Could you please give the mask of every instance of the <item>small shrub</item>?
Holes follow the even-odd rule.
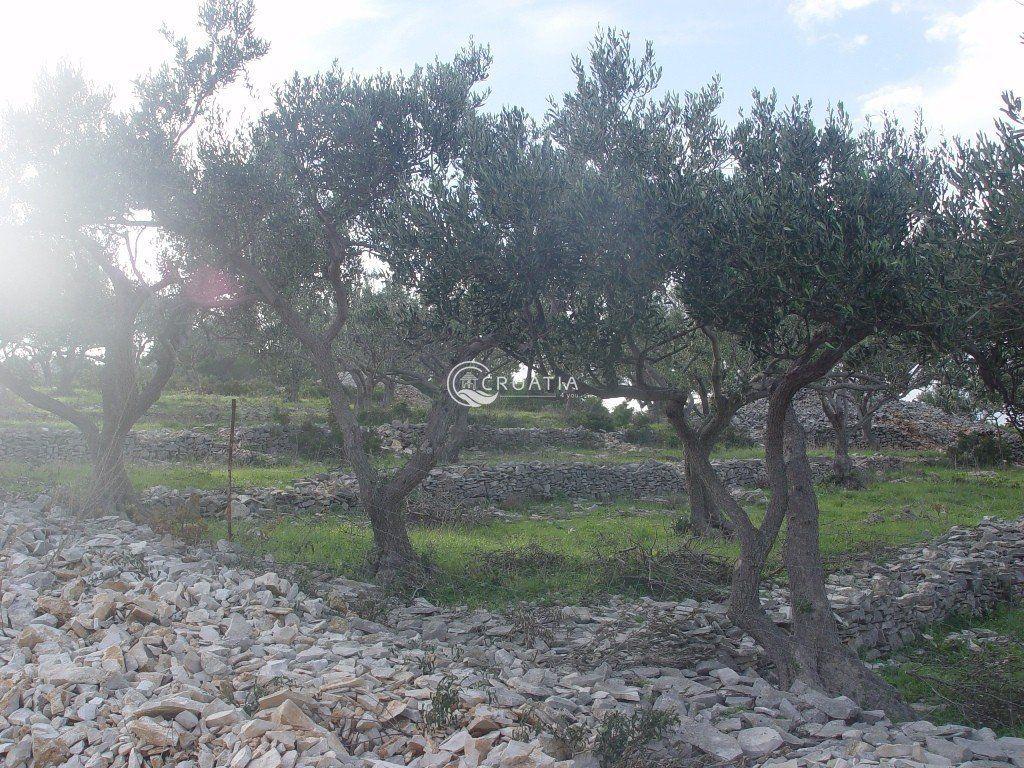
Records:
[[[611,412],[605,407],[600,399],[594,398],[586,398],[581,400],[578,406],[571,412],[570,421],[574,426],[584,427],[593,431],[610,431],[615,427]]]
[[[409,420],[412,416],[412,408],[406,401],[399,401],[391,406],[391,410],[392,420],[400,420],[404,421]]]
[[[1012,460],[1013,452],[1008,442],[998,433],[990,431],[973,431],[959,434],[954,442],[947,450],[950,459],[958,464],[964,464],[977,467],[987,467],[1000,466]]]
[[[343,455],[343,440],[342,435],[333,418],[329,419],[326,430],[311,417],[307,417],[300,425],[295,435],[297,452],[302,456],[307,458],[336,457]]]
[[[615,407],[611,413],[612,422],[615,429],[625,429],[630,423],[634,414],[633,410],[629,407],[628,403],[624,401]]]
[[[288,427],[291,422],[291,415],[288,410],[275,405],[271,412],[271,420],[275,423],[283,427]]]
[[[220,394],[226,396],[232,396],[236,397],[259,394],[259,389],[257,385],[251,382],[239,381],[228,381],[216,385],[216,391]]]
[[[648,744],[662,738],[668,729],[678,721],[678,717],[672,713],[651,708],[638,708],[629,717],[617,712],[610,713],[602,722],[598,730],[594,750],[601,768],[631,768],[642,765],[642,758]]]
[[[653,428],[654,420],[648,413],[638,412],[633,414],[629,423],[623,431],[623,439],[627,442],[637,445],[652,445],[658,443],[658,437]]]
[[[431,709],[426,715],[426,723],[432,727],[442,730],[453,728],[458,725],[461,715],[459,689],[457,681],[452,676],[445,676],[431,696]]]

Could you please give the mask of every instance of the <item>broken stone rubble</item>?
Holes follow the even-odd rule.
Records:
[[[280,573],[246,571],[230,551],[189,550],[170,538],[116,518],[76,520],[40,505],[5,506],[0,513],[0,760],[9,768],[32,765],[98,768],[175,765],[187,768],[276,768],[354,766],[437,768],[596,766],[596,758],[586,750],[603,718],[649,704],[675,713],[679,721],[651,751],[651,765],[725,764],[798,766],[1024,766],[1024,739],[997,738],[990,730],[921,722],[893,725],[880,712],[865,712],[847,699],[828,697],[799,685],[782,692],[765,679],[757,646],[729,623],[720,604],[693,601],[613,600],[606,605],[497,613],[479,609],[441,609],[421,599],[368,620],[344,608],[373,593],[350,581],[328,584],[324,598],[307,595]],[[956,529],[930,548],[904,553],[885,584],[915,599],[890,602],[917,616],[923,588],[962,572],[974,575],[956,583],[971,589],[1019,590],[1024,581],[1024,532],[1019,524],[989,521],[971,531]],[[437,730],[427,722],[433,694],[445,680],[454,680],[459,700],[453,726]],[[569,725],[583,727],[583,744],[565,743]],[[871,600],[887,593],[871,574]]]

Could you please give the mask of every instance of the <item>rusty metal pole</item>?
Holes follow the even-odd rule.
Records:
[[[231,409],[228,454],[228,494],[226,515],[227,531],[227,539],[230,543],[233,539],[232,517],[233,513],[232,505],[233,495],[233,462],[235,437],[237,406],[237,399],[232,397],[231,404]]]

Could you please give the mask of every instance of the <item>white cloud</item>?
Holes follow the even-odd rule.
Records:
[[[950,64],[907,81],[889,84],[861,97],[861,107],[865,115],[885,112],[910,120],[917,109],[922,110],[927,124],[941,126],[948,135],[967,135],[990,128],[1000,105],[1000,95],[1005,89],[1024,91],[1024,47],[1020,40],[1020,32],[1024,27],[1024,9],[1013,0],[980,0],[972,9],[962,14],[946,14],[937,18],[925,34],[930,42],[955,44],[955,56]]]
[[[53,2],[12,3],[4,11],[4,24],[0,26],[0,104],[21,102],[29,96],[38,72],[63,60],[82,65],[87,76],[101,84],[111,84],[122,96],[128,92],[132,78],[163,61],[170,52],[157,31],[165,21],[177,32],[194,32],[197,2],[138,2],[134,0],[99,0],[90,3],[79,0],[57,0]],[[389,14],[385,0],[288,0],[284,2],[258,2],[256,24],[259,33],[271,41],[271,53],[253,69],[255,81],[261,84],[287,76],[296,68],[313,63],[320,65],[334,57],[318,43],[324,33],[355,23],[383,18]]]
[[[844,13],[862,8],[875,3],[879,0],[793,0],[788,7],[788,11],[801,27],[807,27],[817,23],[825,22],[835,19]]]
[[[104,3],[103,2],[10,3],[4,12],[4,24],[0,26],[0,102],[20,101],[28,97],[40,68],[53,66],[61,60],[84,67],[88,76],[100,83],[126,81],[126,69],[135,74],[154,65],[168,52],[157,31],[164,20],[175,29],[188,29],[194,12],[188,4],[135,3],[130,0],[108,0]]]
[[[869,36],[866,34],[858,34],[847,41],[845,45],[846,49],[851,50],[865,46],[869,41]]]

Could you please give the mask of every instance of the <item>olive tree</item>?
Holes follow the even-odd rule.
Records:
[[[930,293],[917,274],[921,247],[939,194],[941,171],[922,134],[890,124],[856,134],[844,112],[835,109],[819,127],[804,104],[780,110],[774,99],[756,96],[750,113],[731,131],[715,116],[721,97],[717,83],[683,97],[654,97],[659,73],[650,50],[634,60],[627,37],[611,31],[596,38],[588,63],[574,60],[577,89],[553,105],[546,130],[539,130],[514,111],[488,122],[468,156],[464,175],[454,184],[434,186],[415,198],[403,220],[401,249],[430,251],[448,245],[478,267],[472,274],[428,283],[431,294],[464,300],[484,332],[499,336],[501,347],[527,364],[576,379],[582,393],[660,403],[686,447],[689,473],[728,522],[741,548],[728,605],[733,619],[762,643],[784,685],[798,679],[902,716],[911,714],[896,692],[843,647],[827,600],[818,542],[818,512],[802,431],[792,412],[793,396],[824,377],[870,336],[909,334],[918,327]],[[741,404],[768,397],[766,451],[771,497],[759,522],[734,500],[711,463],[705,446]],[[787,525],[785,556],[795,610],[792,632],[776,626],[760,605],[761,575],[785,521]]]
[[[947,149],[954,192],[947,207],[946,226],[938,245],[937,273],[944,285],[943,300],[936,303],[935,337],[943,350],[951,348],[968,360],[986,387],[1001,401],[1004,419],[1024,438],[1024,312],[1024,239],[1024,133],[1020,98],[1006,94],[1005,118],[997,121],[995,135],[980,134],[973,142],[959,141]]]
[[[766,648],[783,683],[799,679],[830,692],[847,694],[867,706],[881,707],[897,717],[912,714],[895,690],[862,664],[842,642],[826,594],[819,544],[819,513],[802,429],[791,406],[797,392],[822,380],[870,338],[897,338],[924,329],[938,287],[928,282],[928,235],[935,224],[943,185],[943,167],[920,128],[908,131],[891,122],[857,132],[841,108],[830,110],[821,125],[814,121],[810,106],[796,102],[782,109],[774,96],[756,96],[752,106],[730,135],[730,168],[697,200],[687,187],[673,192],[679,214],[670,220],[679,290],[695,322],[741,336],[769,370],[765,446],[770,498],[759,530],[729,498],[710,465],[699,466],[733,517],[742,550],[730,601],[730,614]],[[786,524],[784,556],[792,604],[792,630],[776,627],[765,615],[757,596],[761,570],[784,520]]]
[[[432,399],[422,440],[403,466],[391,471],[375,465],[359,422],[360,407],[366,405],[345,383],[345,375],[368,371],[352,332],[352,305],[364,278],[368,255],[381,258],[389,281],[389,251],[379,246],[379,216],[388,201],[437,176],[456,171],[465,134],[475,122],[483,97],[474,89],[487,72],[489,53],[471,47],[449,62],[436,62],[401,76],[385,73],[364,77],[337,68],[311,76],[296,76],[275,91],[274,106],[236,134],[223,130],[206,135],[194,171],[195,197],[182,207],[173,199],[158,213],[198,255],[237,279],[240,291],[266,308],[301,350],[323,386],[358,485],[360,505],[372,524],[375,546],[374,567],[379,579],[413,578],[420,563],[409,538],[405,517],[406,500],[455,441],[465,412],[444,392],[445,376],[453,364],[488,349],[491,341],[472,334],[448,308],[419,287],[433,272],[471,268],[447,258],[444,251],[421,254],[403,287],[415,294],[423,312],[408,315],[409,324],[391,341],[416,349],[416,385]],[[305,312],[312,303],[324,311]]]
[[[484,332],[500,336],[502,348],[532,371],[574,378],[581,394],[632,399],[662,407],[674,402],[692,425],[685,449],[688,464],[708,457],[716,439],[739,407],[759,397],[758,365],[739,338],[695,325],[673,286],[664,249],[665,188],[676,173],[695,181],[716,171],[724,159],[724,126],[713,117],[721,96],[716,83],[681,100],[674,96],[654,98],[660,74],[649,49],[638,61],[632,57],[628,37],[611,30],[595,39],[588,62],[574,60],[577,89],[553,105],[547,125],[540,127],[513,109],[486,123],[473,142],[458,184],[433,186],[414,198],[395,235],[399,250],[413,251],[457,246],[462,260],[477,265],[471,281],[440,278],[428,290],[465,306]],[[689,475],[692,518],[699,533],[729,526],[699,477]]]
[[[123,462],[124,441],[130,430],[159,397],[174,370],[176,351],[197,307],[215,300],[206,287],[191,285],[159,248],[160,229],[145,214],[154,200],[179,183],[191,129],[208,114],[212,97],[267,48],[252,30],[253,5],[243,0],[209,0],[199,9],[204,42],[196,47],[166,32],[174,54],[168,63],[137,81],[132,106],[116,110],[111,92],[95,89],[79,72],[64,66],[39,78],[34,100],[25,108],[9,110],[3,117],[5,209],[3,215],[5,254],[13,281],[4,280],[5,302],[0,383],[28,402],[72,423],[82,432],[93,459],[93,480],[88,507],[122,510],[134,495]],[[17,363],[40,340],[68,351],[84,348],[98,365],[101,401],[99,418],[40,388],[17,372]]]
[[[693,530],[699,534],[731,526],[701,478],[691,470],[694,463],[705,460],[739,408],[763,396],[756,382],[758,367],[740,338],[696,325],[675,289],[665,253],[664,221],[668,213],[664,189],[677,181],[697,185],[718,171],[726,156],[724,125],[715,114],[723,97],[717,81],[680,99],[674,92],[656,97],[662,74],[649,43],[641,56],[634,59],[628,36],[610,30],[596,37],[587,60],[573,59],[576,88],[552,102],[546,131],[571,161],[585,169],[591,191],[586,225],[591,234],[584,268],[573,284],[577,289],[561,298],[562,312],[542,318],[547,329],[535,335],[551,364],[582,373],[587,390],[605,397],[628,397],[652,403],[664,410],[678,433],[681,417],[692,424],[683,444]]]

